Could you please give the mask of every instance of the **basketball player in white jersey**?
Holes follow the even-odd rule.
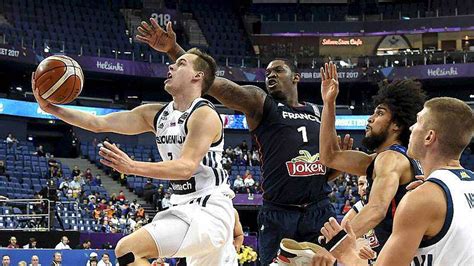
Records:
[[[234,213],[231,198],[233,194],[227,184],[227,175],[220,162],[223,149],[223,125],[218,114],[212,104],[201,97],[210,87],[215,78],[216,64],[213,58],[197,49],[191,49],[179,58],[176,63],[169,66],[168,77],[165,81],[165,90],[173,97],[173,101],[164,106],[160,104],[146,104],[129,111],[114,113],[103,116],[98,116],[50,104],[39,96],[33,82],[34,94],[41,108],[68,123],[95,132],[111,132],[129,135],[151,132],[156,133],[156,141],[160,154],[164,161],[155,163],[135,161],[113,144],[106,142],[99,152],[103,164],[123,173],[160,179],[169,180],[174,193],[171,198],[171,208],[156,215],[152,222],[135,232],[123,238],[118,242],[115,252],[120,265],[150,265],[147,259],[161,257],[186,257],[189,265],[237,265],[236,252],[233,245]]]
[[[392,234],[382,250],[375,265],[421,265],[428,266],[437,265],[441,266],[452,265],[474,265],[474,172],[463,168],[459,162],[461,154],[470,142],[474,133],[474,114],[472,109],[465,103],[457,99],[446,97],[432,99],[426,102],[422,111],[418,113],[417,121],[412,127],[408,150],[409,155],[419,160],[427,177],[424,183],[412,191],[406,194],[398,208],[395,217]],[[333,265],[336,259],[345,265],[367,265],[367,261],[359,259],[354,250],[355,239],[354,234],[349,222],[344,226],[348,236],[340,242],[330,254],[324,250],[319,250],[313,258],[313,265]],[[342,233],[342,228],[333,218],[321,230],[326,239],[331,239],[336,235]]]

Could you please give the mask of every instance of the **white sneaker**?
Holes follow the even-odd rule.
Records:
[[[280,249],[278,252],[276,260],[277,265],[282,266],[310,266],[312,263],[312,258],[318,251],[322,249],[321,247],[315,244],[308,242],[298,242],[294,240],[286,238],[281,241],[280,245]]]

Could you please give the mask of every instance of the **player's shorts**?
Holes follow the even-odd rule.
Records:
[[[213,265],[232,266],[237,265],[237,257],[236,252],[233,246],[233,232],[235,220],[235,216],[231,199],[219,192],[210,195],[194,199],[184,204],[173,206],[168,210],[157,213],[152,222],[144,226],[155,241],[160,257],[173,258],[179,258],[186,257],[187,265]]]

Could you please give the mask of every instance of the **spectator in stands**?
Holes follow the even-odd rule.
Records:
[[[136,217],[139,218],[145,218],[145,211],[143,207],[141,207],[137,210],[136,215]]]
[[[144,198],[147,203],[152,203],[153,197],[154,192],[155,194],[156,187],[151,181],[151,179],[147,179],[146,183],[143,188],[143,194]]]
[[[108,207],[108,205],[106,200],[105,198],[101,200],[98,206],[101,211],[103,211],[107,209]]]
[[[249,171],[247,169],[246,175],[244,177],[244,183],[246,190],[246,191],[249,195],[253,193],[253,187],[255,183],[255,181]]]
[[[260,165],[258,153],[255,149],[254,151],[253,149],[251,159],[251,164],[252,166],[256,166]]]
[[[40,258],[36,255],[34,255],[31,257],[31,261],[30,266],[41,266],[39,259]]]
[[[90,195],[89,197],[89,201],[87,205],[87,210],[91,213],[93,212],[96,207],[96,197],[94,195]]]
[[[242,154],[247,154],[247,153],[249,149],[248,148],[248,144],[247,146],[246,140],[243,140],[241,144],[239,146],[240,150],[241,148]]]
[[[122,214],[118,221],[119,223],[119,225],[126,225],[127,221],[127,220],[126,216]]]
[[[80,181],[80,176],[78,175],[79,176],[75,176],[73,181],[70,182],[69,187],[72,191],[72,197],[74,198],[78,198],[82,193],[82,185]]]
[[[222,157],[221,163],[224,169],[229,173],[230,173],[232,164],[232,160],[230,158],[227,154],[223,154],[225,155]]]
[[[63,250],[64,249],[69,249],[70,251],[71,247],[68,245],[69,241],[69,240],[67,236],[62,236],[61,240],[55,247],[55,249]],[[58,253],[57,251],[55,254]]]
[[[246,170],[246,171],[243,177],[244,180],[248,178],[252,178],[253,180],[253,176],[250,171],[251,170]]]
[[[84,177],[87,183],[91,182],[93,178],[93,176],[90,168],[87,168],[84,174]]]
[[[81,170],[79,169],[77,165],[75,165],[71,173],[72,177],[75,177],[80,175],[81,174]]]
[[[114,227],[119,225],[119,221],[117,217],[117,214],[115,213],[114,212],[110,220],[110,221]]]
[[[90,250],[91,248],[91,241],[89,240],[85,240],[84,242],[76,247],[76,249]]]
[[[36,239],[32,237],[33,238],[29,238],[29,242],[28,244],[23,246],[23,249],[37,249],[37,243]]]
[[[69,189],[70,185],[70,181],[69,177],[65,177],[65,179],[61,182],[59,186],[59,190],[62,191],[63,195],[67,195],[66,194]]]
[[[97,221],[101,218],[102,212],[102,210],[97,206],[94,210],[92,214],[92,217]]]
[[[134,199],[132,203],[131,202],[130,207],[134,212],[137,211],[140,206],[140,205],[137,201],[137,199]]]
[[[9,255],[3,255],[2,258],[2,266],[10,266],[10,259]]]
[[[19,263],[18,261],[18,266],[27,266],[27,262],[25,261],[20,261]]]
[[[91,186],[101,186],[102,184],[101,180],[101,176],[102,175],[98,174],[96,176],[90,183]]]
[[[86,266],[97,266],[98,264],[98,260],[97,255],[94,251],[93,253],[91,253],[90,259],[87,262]],[[94,253],[94,256],[91,256],[93,255]]]
[[[234,190],[235,192],[239,193],[243,193],[245,189],[245,185],[243,180],[241,176],[239,175],[237,175],[235,180],[233,184]]]
[[[7,152],[16,152],[18,141],[11,133],[8,133],[6,140],[7,148]]]
[[[244,158],[242,154],[241,153],[238,157],[237,155],[234,161],[234,165],[243,166],[247,165],[247,163]]]
[[[99,261],[98,266],[112,266],[112,263],[110,261],[110,257],[108,253],[103,253],[102,257],[103,258]]]
[[[46,155],[46,153],[43,148],[43,145],[39,145],[35,153],[33,154],[38,156],[41,157],[45,157]]]
[[[230,145],[229,145],[225,151],[225,153],[229,158],[233,159],[234,157],[234,151]]]
[[[0,175],[5,175],[6,168],[5,166],[5,162],[2,160],[0,160]]]
[[[118,197],[117,195],[117,200],[121,201],[125,201],[126,199],[125,195],[122,189],[119,193]]]
[[[158,209],[160,212],[162,209],[162,200],[164,197],[164,189],[163,184],[160,184],[158,188],[155,192],[153,196],[153,205],[154,209]]]
[[[255,182],[255,183],[252,189],[255,192],[253,193],[259,194],[263,193],[261,186],[259,182]]]
[[[111,197],[110,195],[110,200],[113,204],[117,203],[118,199],[117,201],[117,197],[116,193],[112,193]]]
[[[51,264],[51,266],[62,266],[62,254],[59,252],[55,252],[53,256],[53,260]]]
[[[130,206],[128,201],[126,201],[121,204],[119,204],[119,213],[120,215],[124,214],[122,215],[127,215],[130,211]]]
[[[19,247],[18,243],[17,245],[17,240],[15,236],[11,236],[9,242],[9,246],[8,244],[7,248],[12,249],[18,249]]]
[[[171,193],[170,192],[166,192],[164,197],[162,201],[162,210],[164,210],[169,209],[167,208],[171,207],[170,199],[171,195]]]
[[[239,145],[237,145],[234,149],[234,153],[236,157],[238,157],[242,155],[243,154],[241,149]]]
[[[70,156],[73,158],[79,157],[78,156],[80,152],[80,142],[74,131],[70,130],[71,134],[71,143]]]
[[[347,200],[346,199],[345,204],[342,208],[341,210],[341,214],[344,215],[351,210],[352,207],[350,202],[351,201]]]

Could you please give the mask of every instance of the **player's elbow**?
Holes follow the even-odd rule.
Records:
[[[97,117],[93,118],[95,119],[91,119],[87,129],[92,132],[95,133],[100,133],[107,132],[107,125],[103,122],[101,118]]]
[[[180,179],[183,180],[189,180],[193,175],[196,171],[197,167],[200,164],[189,161],[184,160],[181,162],[183,167],[181,171],[178,174]]]
[[[386,208],[380,205],[376,205],[371,208],[372,209],[373,217],[374,222],[379,223],[385,218],[386,214]]]
[[[320,153],[320,157],[319,159],[322,164],[328,167],[332,167],[332,163],[334,159],[334,154],[330,152],[322,152]]]

